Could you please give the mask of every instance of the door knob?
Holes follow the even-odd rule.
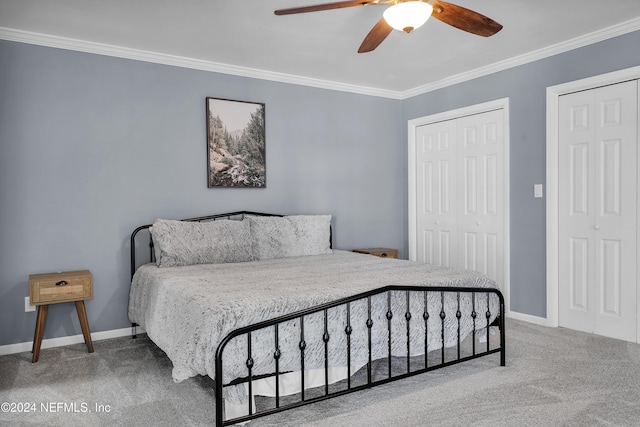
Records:
[[[599,225],[595,225],[594,228],[596,231],[600,230],[600,226]]]

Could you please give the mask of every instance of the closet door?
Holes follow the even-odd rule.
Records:
[[[417,254],[417,261],[442,266],[451,267],[455,265],[457,257],[456,243],[457,237],[457,197],[456,120],[451,120],[418,127],[416,141],[416,180],[417,202],[416,206]]]
[[[559,161],[559,258],[559,325],[574,329],[636,342],[637,252],[637,166],[638,162],[637,137],[638,116],[637,81],[632,81],[562,96],[560,100]]]
[[[504,211],[503,206],[504,182],[502,178],[503,162],[501,145],[503,140],[501,119],[503,115],[502,109],[465,117],[457,119],[458,145],[457,153],[458,179],[458,266],[467,269],[484,273],[500,283],[504,283],[502,263],[500,262],[504,257],[503,231]]]
[[[421,126],[416,129],[416,200],[417,260],[431,264],[468,269],[485,273],[502,285],[504,281],[504,212],[504,159],[503,110],[499,109]]]

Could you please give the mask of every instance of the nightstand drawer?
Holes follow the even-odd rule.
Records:
[[[30,297],[31,305],[38,305],[56,303],[85,300],[93,298],[92,276],[91,272],[87,270],[57,273],[29,275]]]
[[[353,252],[361,253],[366,254],[372,255],[384,258],[398,258],[398,250],[390,248],[366,248],[362,249],[354,249]]]

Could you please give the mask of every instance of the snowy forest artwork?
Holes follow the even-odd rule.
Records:
[[[261,103],[255,103],[206,97],[207,129],[208,187],[261,188],[266,188],[265,135],[265,105]]]

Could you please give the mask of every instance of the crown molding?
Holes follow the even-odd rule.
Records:
[[[11,41],[95,54],[147,62],[205,71],[299,85],[380,97],[399,99],[399,92],[300,76],[257,69],[210,61],[137,49],[38,33],[3,27],[0,27],[0,39]]]
[[[634,18],[634,19],[600,30],[553,45],[486,66],[477,68],[471,71],[451,76],[441,80],[414,88],[400,93],[400,99],[405,99],[484,76],[553,56],[562,53],[622,35],[635,31],[640,30],[640,18]]]
[[[395,91],[330,81],[227,64],[118,46],[13,29],[0,26],[0,39],[69,50],[128,59],[192,69],[312,87],[386,98],[402,100],[518,66],[539,60],[625,34],[640,30],[640,17],[544,48],[443,79],[404,91]]]

